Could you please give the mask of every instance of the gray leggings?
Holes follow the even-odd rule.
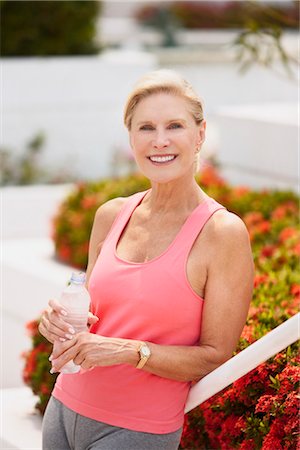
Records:
[[[182,428],[174,432],[166,434],[156,434],[134,431],[109,425],[80,415],[66,407],[59,401],[52,396],[46,410],[43,421],[43,450],[148,450],[177,450],[180,442]]]

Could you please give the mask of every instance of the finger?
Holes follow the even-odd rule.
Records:
[[[80,366],[83,364],[84,360],[83,356],[80,354],[82,353],[78,353],[74,359],[73,358],[73,362],[77,365],[81,365]]]
[[[86,370],[90,370],[94,368],[96,366],[90,365],[92,364],[87,361],[87,360],[83,360],[81,364],[77,364],[80,365],[82,369]]]
[[[52,357],[51,362],[52,360],[52,368],[50,372],[52,373],[59,372],[63,366],[69,362],[70,361],[76,359],[78,349],[76,348],[78,347],[71,347],[71,348],[67,350],[58,357],[56,358]]]
[[[57,300],[51,299],[50,299],[48,303],[52,310],[53,310],[59,314],[64,315],[62,316],[67,316],[68,314],[66,310]]]
[[[45,313],[44,316],[52,325],[61,330],[62,334],[63,333],[75,334],[75,330],[71,324],[66,320],[65,320],[60,316],[56,315],[58,314],[54,312],[48,312],[50,313]]]
[[[49,334],[47,330],[44,326],[42,322],[40,322],[38,328],[39,331],[41,335],[47,339],[47,340],[53,344],[55,340],[55,338],[50,334]]]
[[[45,311],[41,318],[41,322],[43,323],[44,327],[48,329],[49,333],[52,333],[54,338],[57,339],[57,338],[61,340],[61,338],[68,339],[72,339],[73,335],[75,335],[75,330],[72,325],[65,321],[55,312],[51,310],[52,311]]]
[[[50,356],[50,360],[52,360],[52,361],[57,359],[63,355],[68,351],[73,348],[73,351],[78,352],[78,350],[74,350],[74,348],[77,343],[77,339],[75,336],[73,340],[67,340],[64,342],[54,346],[52,353]]]
[[[65,339],[71,339],[75,333],[75,331],[72,326],[59,317],[58,317],[56,313],[45,311],[41,318],[41,322],[48,332],[52,334],[54,339],[64,338]]]
[[[40,322],[39,326],[39,330],[42,335],[49,341],[53,343],[53,342],[58,340],[62,342],[66,341],[69,338],[67,337],[61,337],[60,335],[50,331],[51,329],[51,325],[47,323],[46,319],[42,319]],[[74,335],[69,335],[72,336]]]
[[[92,312],[89,312],[88,317],[88,324],[91,325],[97,323],[99,320],[99,318],[91,313]]]
[[[91,362],[85,359],[83,359],[79,365],[79,363],[75,363],[83,369],[85,370],[89,370],[94,369],[95,365],[94,367]]]

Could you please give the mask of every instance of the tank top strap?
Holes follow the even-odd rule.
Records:
[[[187,219],[182,228],[177,236],[175,244],[172,249],[176,258],[180,257],[186,259],[197,237],[200,233],[207,222],[213,214],[217,211],[221,209],[227,209],[222,205],[220,204],[212,198],[208,197],[204,202],[199,205],[194,210]]]
[[[142,192],[138,192],[130,196],[124,204],[120,211],[117,215],[105,240],[105,241],[110,242],[113,240],[117,242],[122,232],[136,207],[141,203],[143,199],[150,189]]]

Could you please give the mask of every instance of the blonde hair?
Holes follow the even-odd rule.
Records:
[[[190,106],[190,111],[193,116],[196,123],[200,124],[203,119],[203,111],[202,102],[190,84],[176,72],[169,70],[161,69],[148,73],[137,82],[133,90],[129,96],[125,105],[124,112],[124,124],[129,131],[131,130],[132,118],[137,105],[143,99],[153,94],[162,93],[167,93],[177,95],[186,100]]]

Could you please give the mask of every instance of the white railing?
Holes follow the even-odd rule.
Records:
[[[257,366],[261,363],[290,345],[298,339],[298,326],[300,314],[297,314],[240,353],[206,376],[191,389],[186,406],[186,413],[209,398]],[[2,432],[0,435],[0,448],[6,448],[42,450],[41,427],[41,418],[33,414],[32,411],[36,400],[28,387],[13,389],[6,389],[1,392],[4,413],[3,417]],[[16,427],[22,433],[15,433]]]
[[[274,329],[241,352],[207,375],[191,388],[187,401],[184,413],[188,412],[228,386],[235,381],[255,368],[260,364],[281,351],[299,339],[299,324],[300,312]]]

